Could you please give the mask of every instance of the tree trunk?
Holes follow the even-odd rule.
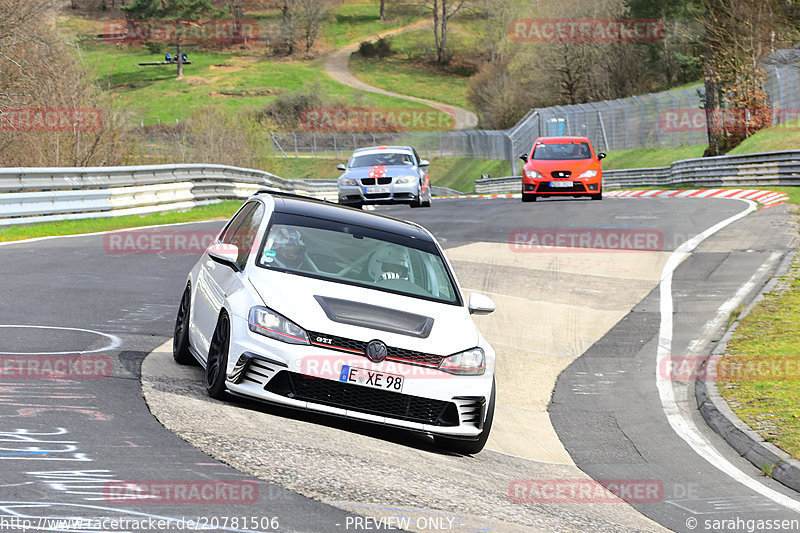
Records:
[[[705,88],[704,108],[706,117],[708,146],[704,153],[704,157],[722,155],[724,151],[724,134],[723,123],[720,109],[718,72],[716,62],[716,51],[709,37],[706,37],[706,42],[704,46],[703,61],[704,82]]]
[[[282,7],[282,35],[284,43],[287,48],[287,55],[291,55],[293,52],[294,36],[293,17],[293,13],[288,0],[284,0]]]
[[[447,8],[447,0],[442,0],[441,36],[438,62],[442,65],[446,64],[448,61],[446,45],[447,45],[447,21],[448,17]]]
[[[381,22],[386,20],[385,15],[385,0],[380,0],[380,18]]]
[[[433,5],[433,23],[434,30],[435,44],[437,51],[437,61],[439,61],[441,54],[441,45],[440,47],[441,39],[440,33],[439,10],[439,4],[438,0],[434,0]]]
[[[182,45],[180,41],[178,41],[177,46],[177,78],[179,79],[183,77],[183,66],[182,49]]]
[[[233,0],[231,3],[231,8],[233,23],[233,34],[236,41],[245,42],[244,36],[241,33],[242,20],[243,16],[242,0]]]

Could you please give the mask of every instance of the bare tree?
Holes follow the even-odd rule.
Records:
[[[306,52],[310,51],[315,41],[319,34],[321,24],[330,17],[335,0],[293,0],[295,5],[295,16],[305,41]]]
[[[296,35],[296,25],[295,15],[297,0],[283,0],[281,6],[282,22],[280,36],[281,34],[281,40],[286,48],[287,55],[291,55],[294,50],[294,42]]]
[[[468,8],[471,4],[470,0],[423,0],[419,4],[432,14],[436,53],[436,62],[441,65],[445,65],[449,63],[451,55],[447,45],[448,31],[448,21],[464,9]]]
[[[487,44],[489,51],[489,59],[490,63],[502,62],[509,43],[509,23],[522,12],[522,4],[515,0],[476,0],[474,4],[482,20],[478,30],[483,35],[483,41]]]
[[[749,0],[703,0],[703,67],[705,88],[704,105],[706,114],[709,144],[704,156],[719,155],[727,152],[759,128],[768,125],[769,105],[763,89],[765,78],[763,71],[759,67],[759,61],[771,52],[776,31],[781,31],[786,25],[786,20],[779,16],[782,12],[782,4],[777,0],[765,0],[761,2],[753,2]]]
[[[380,18],[381,22],[386,20],[385,13],[385,0],[380,0]]]

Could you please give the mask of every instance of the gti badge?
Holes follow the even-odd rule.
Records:
[[[368,343],[366,350],[366,355],[369,360],[374,363],[379,363],[385,360],[387,356],[387,347],[382,341],[378,340],[373,340]]]

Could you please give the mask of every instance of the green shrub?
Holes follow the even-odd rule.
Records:
[[[361,56],[365,58],[370,58],[375,57],[384,58],[389,56],[393,53],[391,47],[391,39],[383,37],[374,41],[363,41],[359,44],[358,53]]]
[[[166,43],[160,42],[146,42],[145,45],[149,52],[153,54],[158,54],[160,55],[164,53],[166,48]]]

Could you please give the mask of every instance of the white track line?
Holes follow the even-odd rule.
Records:
[[[656,382],[663,410],[673,430],[692,447],[695,452],[712,465],[735,480],[765,497],[795,512],[800,512],[800,502],[762,484],[739,469],[720,454],[698,429],[693,420],[680,409],[676,401],[671,381],[665,378],[659,370],[661,361],[671,356],[673,332],[673,318],[672,277],[675,270],[684,258],[702,242],[720,230],[756,210],[756,204],[749,200],[741,200],[749,204],[745,210],[709,228],[684,243],[671,254],[662,271],[660,287],[660,324],[656,366]],[[737,291],[737,295],[748,287],[749,281]]]
[[[77,351],[64,351],[46,352],[42,351],[28,352],[4,352],[0,351],[0,355],[61,355],[76,354],[83,355],[108,351],[118,348],[122,343],[122,339],[114,335],[94,330],[71,327],[48,326],[42,325],[6,324],[0,324],[0,329],[7,328],[25,328],[38,329],[61,330],[89,333],[107,338],[110,342],[104,347],[91,350]]]

